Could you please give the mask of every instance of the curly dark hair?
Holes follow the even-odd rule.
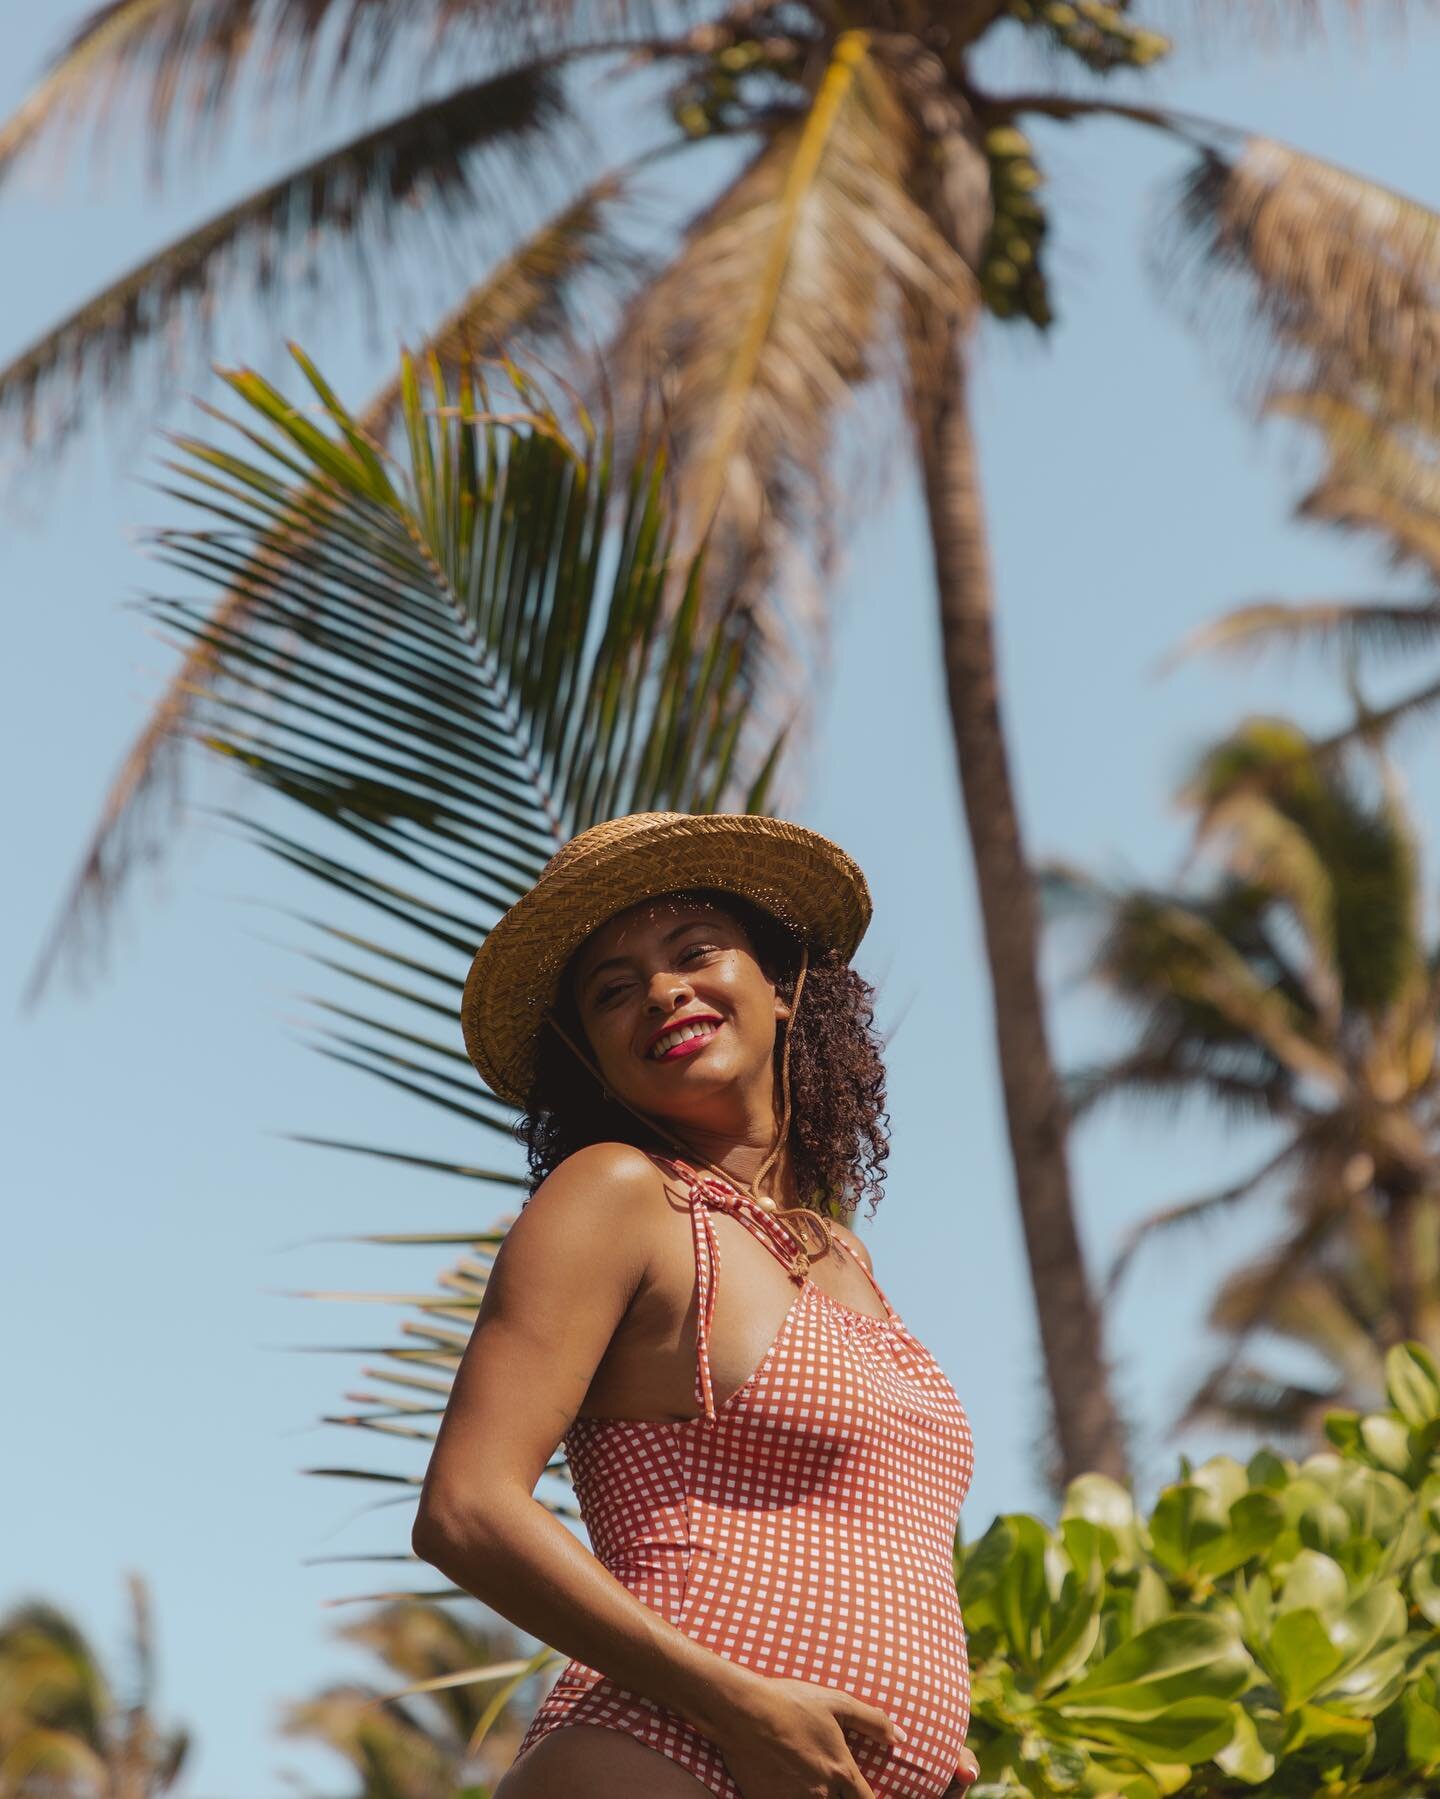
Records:
[[[800,1204],[846,1222],[866,1197],[873,1217],[885,1180],[889,1143],[881,1040],[874,1027],[874,989],[832,948],[811,956],[789,1051],[791,1117],[788,1144]],[[617,1140],[667,1155],[673,1146],[657,1132],[648,1132],[641,1118],[610,1097],[554,1029],[542,1028],[536,1050],[536,1074],[516,1133],[527,1148],[531,1192],[567,1156],[592,1142]],[[711,904],[741,925],[764,970],[787,1002],[793,997],[799,966],[799,942],[774,915],[743,897],[715,889],[694,889],[658,897]],[[586,1040],[572,991],[573,956],[562,977],[555,1011],[564,1030],[582,1045]],[[783,1023],[775,1041],[777,1079],[785,1028]]]

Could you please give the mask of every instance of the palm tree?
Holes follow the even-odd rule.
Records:
[[[562,203],[423,334],[437,352],[557,332],[602,292],[619,310],[609,359],[625,395],[662,368],[684,544],[708,543],[719,592],[753,607],[765,669],[791,669],[776,650],[812,641],[817,614],[792,552],[825,539],[827,456],[843,402],[867,379],[888,379],[908,404],[928,511],[950,713],[989,959],[1006,1116],[1063,1471],[1124,1473],[1126,1456],[1074,1219],[1062,1098],[1052,1065],[1038,975],[1036,906],[1011,773],[995,648],[995,603],[968,402],[966,357],[982,314],[1043,328],[1051,321],[1040,169],[1019,120],[1117,117],[1185,140],[1197,158],[1179,208],[1173,271],[1189,297],[1213,270],[1249,281],[1257,330],[1296,363],[1352,385],[1386,367],[1382,395],[1433,396],[1440,364],[1427,322],[1435,219],[1421,208],[1272,141],[1154,107],[1051,92],[987,93],[976,62],[998,32],[1100,79],[1157,64],[1170,44],[1104,0],[985,0],[834,8],[818,0],[640,7],[621,0],[396,0],[108,0],[85,19],[0,135],[0,174],[17,163],[57,120],[124,89],[143,97],[155,158],[213,135],[249,72],[293,106],[319,85],[363,87],[421,60],[473,75],[302,165],[145,260],[52,329],[0,374],[0,392],[35,442],[65,428],[86,375],[117,386],[138,356],[206,317],[236,268],[253,270],[263,288],[328,271],[333,246],[390,238],[412,220],[497,222],[494,197],[515,192],[508,170],[551,176]],[[59,942],[72,946],[153,836],[152,813],[176,766],[171,748],[214,664],[203,641],[178,673],[119,773],[64,915]],[[621,209],[645,168],[695,145],[721,185],[681,218],[670,259],[622,253]],[[592,63],[621,83],[632,153],[592,156],[577,178],[569,72]],[[243,591],[216,601],[225,635],[250,628]],[[1295,8],[1300,28],[1320,26],[1320,9]]]
[[[1382,407],[1373,394],[1328,390],[1322,385],[1310,390],[1279,390],[1266,401],[1267,412],[1297,420],[1318,435],[1326,463],[1318,479],[1296,506],[1299,517],[1381,540],[1393,567],[1419,575],[1422,590],[1412,598],[1365,596],[1287,601],[1268,599],[1237,607],[1194,635],[1181,653],[1207,651],[1242,653],[1308,646],[1339,654],[1350,678],[1358,713],[1353,724],[1331,740],[1339,748],[1361,733],[1373,739],[1440,705],[1440,671],[1434,666],[1440,624],[1440,432],[1433,423]],[[1408,688],[1379,707],[1364,702],[1357,687],[1361,664],[1367,660],[1401,667]]]
[[[286,1705],[280,1729],[283,1736],[322,1742],[352,1763],[359,1780],[353,1799],[482,1799],[513,1759],[526,1724],[513,1703],[514,1678],[529,1662],[515,1659],[515,1643],[509,1634],[416,1600],[396,1600],[336,1632],[340,1640],[373,1651],[393,1677],[409,1683],[401,1693],[383,1693],[362,1683],[336,1684],[310,1699]],[[476,1681],[477,1668],[507,1689],[492,1722],[485,1715],[491,1710],[492,1686]],[[480,1726],[486,1726],[480,1753],[471,1754],[470,1741]]]
[[[1288,1435],[1317,1428],[1325,1409],[1373,1396],[1386,1349],[1408,1339],[1440,1347],[1440,947],[1425,943],[1419,853],[1393,769],[1374,751],[1319,748],[1285,720],[1254,719],[1203,756],[1183,796],[1195,815],[1197,851],[1215,859],[1216,875],[1179,891],[1108,887],[1068,869],[1051,871],[1052,896],[1099,933],[1091,971],[1135,1022],[1131,1043],[1118,1057],[1074,1076],[1071,1101],[1080,1113],[1122,1097],[1170,1107],[1201,1098],[1231,1120],[1267,1126],[1272,1140],[1256,1166],[1239,1180],[1151,1214],[1133,1230],[1115,1263],[1113,1281],[1153,1236],[1217,1219],[1239,1205],[1283,1201],[1287,1222],[1280,1241],[1222,1283],[1209,1316],[1229,1338],[1224,1354],[1197,1385],[1188,1410]],[[1256,1333],[1269,1330],[1307,1346],[1331,1367],[1328,1386],[1307,1386],[1240,1360]]]
[[[131,1697],[122,1703],[92,1644],[71,1617],[47,1602],[34,1600],[15,1605],[0,1620],[0,1799],[22,1799],[43,1793],[54,1799],[148,1799],[173,1787],[190,1747],[186,1731],[161,1731],[153,1716],[155,1677],[153,1642],[147,1588],[137,1575],[128,1581],[133,1617]]]

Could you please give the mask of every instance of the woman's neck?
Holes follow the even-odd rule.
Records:
[[[773,1121],[769,1132],[762,1140],[738,1139],[732,1134],[711,1132],[690,1124],[672,1127],[674,1136],[693,1151],[696,1159],[718,1170],[747,1192],[754,1178],[769,1160],[761,1185],[761,1191],[774,1198],[778,1205],[789,1206],[801,1203],[796,1190],[789,1143],[782,1146],[778,1158],[769,1159],[779,1121]]]

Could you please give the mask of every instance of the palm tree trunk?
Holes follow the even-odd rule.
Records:
[[[918,422],[921,461],[938,592],[948,698],[992,982],[995,1025],[1008,1129],[1063,1480],[1094,1470],[1128,1482],[1128,1460],[1122,1426],[1111,1395],[1097,1309],[1088,1284],[1075,1217],[1067,1158],[1064,1105],[1048,1042],[1038,971],[1037,899],[1022,840],[1001,712],[988,547],[969,417],[964,339],[959,326],[950,333],[942,368]]]

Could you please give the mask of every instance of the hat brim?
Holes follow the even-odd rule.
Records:
[[[736,894],[766,909],[813,948],[835,948],[848,960],[863,937],[871,916],[871,898],[863,873],[851,857],[823,835],[782,820],[751,814],[656,814],[653,822],[613,821],[630,826],[563,861],[500,917],[474,956],[462,994],[461,1021],[467,1053],[489,1087],[502,1099],[523,1107],[533,1086],[535,1042],[568,960],[595,929],[628,906],[666,892],[705,886]]]

